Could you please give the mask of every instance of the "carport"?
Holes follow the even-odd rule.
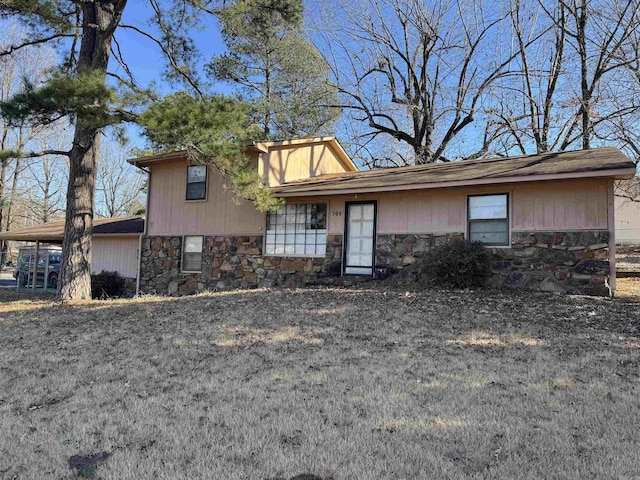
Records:
[[[94,219],[93,235],[92,268],[92,273],[98,273],[103,270],[112,271],[117,271],[119,275],[130,280],[137,281],[139,260],[139,244],[141,235],[144,230],[144,217],[107,218]],[[49,255],[43,257],[42,252],[56,250],[61,246],[64,236],[64,221],[58,221],[30,226],[23,229],[0,233],[0,240],[7,240],[34,243],[33,252],[33,261],[28,265],[29,290],[53,292],[51,288],[47,289],[47,274],[43,275],[44,281],[39,286],[38,277],[39,273],[49,272]],[[44,258],[45,262],[40,262],[40,257]],[[20,290],[20,284],[16,287]]]

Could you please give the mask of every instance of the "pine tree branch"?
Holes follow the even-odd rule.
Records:
[[[171,51],[158,39],[154,36],[133,25],[124,24],[120,24],[121,28],[132,30],[149,39],[157,45],[165,55],[173,69],[181,76],[185,79],[185,80],[194,90],[200,97],[205,96],[197,84],[178,64]]]
[[[17,51],[27,47],[46,43],[53,40],[60,38],[70,38],[75,36],[72,34],[61,34],[59,33],[48,37],[44,37],[25,42],[18,45],[10,45],[7,49],[0,51],[0,57],[10,55]]]
[[[72,152],[68,151],[54,150],[49,149],[37,152],[32,151],[32,152],[17,153],[16,158],[32,158],[41,157],[47,155],[67,156],[68,158]]]

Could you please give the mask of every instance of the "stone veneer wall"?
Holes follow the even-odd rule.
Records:
[[[511,249],[493,249],[495,261],[493,268],[494,275],[493,284],[506,287],[520,287],[550,291],[565,292],[570,291],[605,295],[609,293],[606,281],[610,273],[609,256],[609,232],[605,230],[550,232],[532,232],[524,231],[512,232]]]
[[[327,235],[327,252],[325,257],[286,257],[262,256],[263,236],[204,236],[202,272],[196,273],[184,273],[180,271],[182,236],[159,236],[143,237],[142,244],[140,287],[142,292],[164,294],[189,294],[214,289],[261,287],[269,287],[278,285],[295,286],[311,281],[320,276],[341,275],[342,249],[342,235]]]
[[[299,286],[323,276],[341,276],[343,235],[327,235],[327,254],[324,258],[262,256],[263,236],[205,236],[203,250],[203,268],[201,273],[180,273],[182,236],[143,237],[140,285],[144,293],[185,294],[214,289],[283,286]],[[512,242],[510,248],[491,248],[494,260],[491,272],[487,272],[487,284],[498,287],[537,289],[548,291],[608,294],[606,279],[609,274],[608,248],[609,232],[602,230],[567,232],[512,232]],[[426,234],[378,234],[376,240],[376,268],[385,268],[395,274],[414,262],[431,249],[452,240],[465,238],[460,231],[440,235]]]
[[[441,245],[451,240],[457,239],[460,240],[464,238],[464,233],[450,233],[441,235],[427,234],[378,234],[376,237],[376,268],[387,267],[391,273],[396,273],[422,256],[434,247]]]
[[[606,282],[609,272],[608,250],[609,232],[605,230],[558,232],[512,232],[512,240],[510,248],[491,248],[494,260],[491,272],[487,272],[488,285],[500,287],[536,289],[561,292],[571,291],[604,295],[609,294]],[[432,248],[454,239],[463,239],[464,233],[455,232],[441,235],[417,234],[378,234],[376,242],[376,267],[387,267],[393,274],[398,272],[418,259]]]

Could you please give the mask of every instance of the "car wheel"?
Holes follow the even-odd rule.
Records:
[[[58,281],[58,273],[54,272],[53,272],[49,274],[48,279],[48,283],[47,287],[53,289],[57,289]]]
[[[19,272],[17,278],[17,283],[18,287],[25,287],[27,284],[27,275],[23,272]]]

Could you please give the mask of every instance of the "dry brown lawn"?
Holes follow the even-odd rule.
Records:
[[[640,312],[628,299],[640,298],[638,280],[620,281],[621,300],[495,291],[382,291],[374,288],[342,289],[254,290],[175,299],[152,297],[126,301],[87,302],[62,306],[41,298],[23,298],[4,292],[0,296],[0,479],[77,478],[81,476],[108,479],[287,479],[302,472],[337,479],[533,479],[640,478]],[[102,455],[83,464],[83,456]]]

